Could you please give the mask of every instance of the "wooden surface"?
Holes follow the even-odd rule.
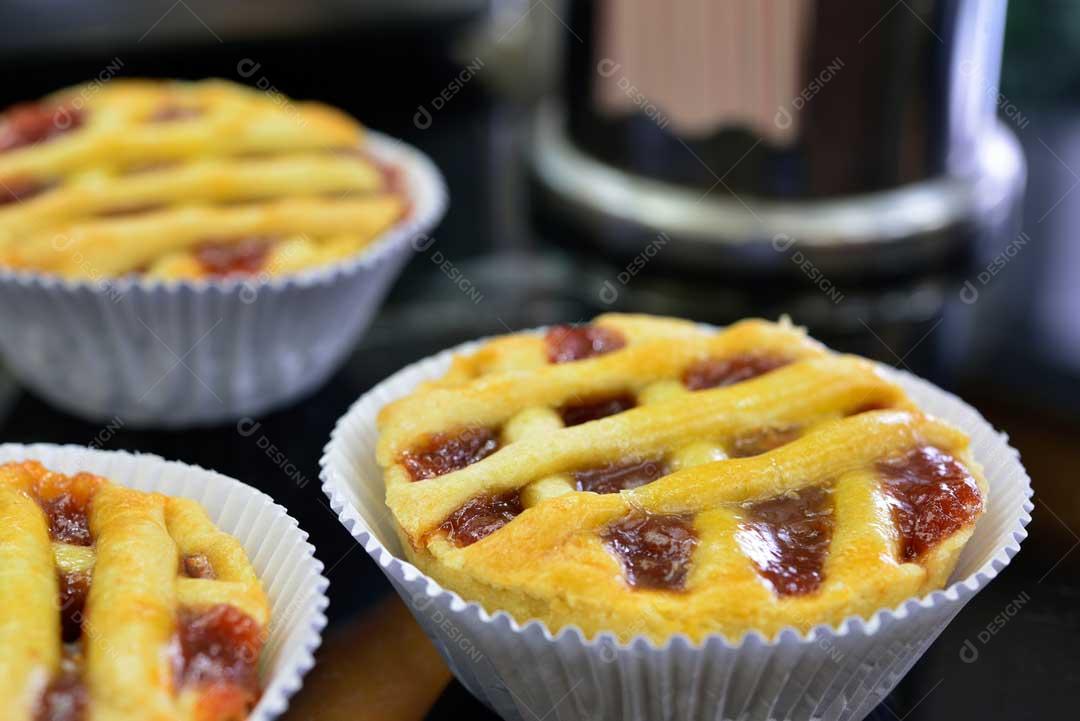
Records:
[[[418,721],[425,717],[450,680],[451,674],[428,639],[398,596],[391,593],[358,618],[336,627],[330,631],[317,655],[317,664],[305,677],[304,686],[293,699],[282,721]]]

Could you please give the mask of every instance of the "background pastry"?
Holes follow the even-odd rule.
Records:
[[[135,273],[170,279],[242,274],[282,275],[332,263],[357,254],[407,212],[409,204],[391,169],[364,152],[364,129],[345,113],[319,103],[298,101],[220,80],[193,82],[117,79],[104,86],[73,87],[35,102],[17,105],[0,114],[0,263],[7,266],[93,280]]]

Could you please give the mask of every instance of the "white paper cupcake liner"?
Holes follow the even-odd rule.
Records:
[[[0,463],[35,459],[51,470],[70,474],[86,470],[126,487],[193,499],[200,503],[217,526],[240,540],[269,598],[271,613],[266,644],[260,661],[259,678],[264,693],[247,721],[269,721],[285,711],[290,697],[300,688],[303,675],[314,665],[314,653],[321,642],[321,633],[326,624],[327,580],[322,574],[323,567],[296,521],[266,494],[222,474],[148,454],[95,450],[77,446],[1,444]]]
[[[182,427],[229,421],[266,412],[316,389],[339,367],[360,337],[413,250],[413,240],[436,225],[448,207],[445,184],[436,166],[421,152],[388,136],[368,131],[365,150],[400,171],[411,201],[411,213],[363,252],[342,263],[297,274],[268,278],[235,278],[172,282],[132,278],[74,281],[36,273],[0,268],[0,354],[18,379],[48,401],[69,412],[97,422],[118,416],[131,426]]]
[[[403,369],[360,398],[337,424],[321,461],[323,488],[340,520],[383,570],[436,645],[455,675],[474,695],[508,721],[547,719],[574,721],[617,718],[656,721],[663,719],[861,719],[882,701],[964,605],[1008,564],[1026,533],[1032,507],[1030,479],[1007,440],[966,403],[914,375],[882,366],[924,410],[958,425],[971,436],[974,455],[984,467],[989,487],[988,508],[962,554],[949,587],[876,613],[870,618],[850,617],[836,627],[818,626],[804,634],[790,627],[771,640],[755,632],[735,641],[712,635],[699,644],[677,635],[660,647],[643,637],[624,644],[608,633],[587,640],[575,626],[554,633],[537,620],[520,623],[504,612],[490,611],[447,590],[406,561],[386,505],[382,473],[375,459],[377,412],[389,402],[408,394],[419,383],[445,374],[452,355],[476,349],[476,341],[441,353]]]

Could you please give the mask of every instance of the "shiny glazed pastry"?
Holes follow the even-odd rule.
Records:
[[[35,461],[0,465],[0,688],[7,721],[241,721],[259,697],[257,666],[270,614],[267,599],[239,541],[217,529],[195,501],[126,489],[89,473],[67,476],[48,471]]]
[[[553,631],[576,625],[588,636],[608,630],[625,640],[641,634],[660,642],[677,633],[696,641],[714,632],[735,640],[753,629],[770,637],[789,625],[801,630],[875,612],[945,585],[986,504],[987,486],[963,432],[919,411],[905,393],[865,359],[831,353],[790,324],[748,320],[716,332],[676,319],[607,314],[586,325],[496,338],[454,359],[447,374],[382,409],[377,457],[385,473],[386,499],[410,560],[441,584],[491,611],[507,611],[521,623],[539,618]]]
[[[0,265],[95,281],[136,273],[169,280],[231,275],[279,276],[333,263],[354,256],[407,213],[408,203],[392,168],[383,167],[364,151],[364,128],[344,113],[319,103],[303,102],[219,80],[192,82],[117,79],[64,90],[36,102],[15,105],[0,115]]]

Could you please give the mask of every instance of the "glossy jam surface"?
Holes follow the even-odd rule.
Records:
[[[93,491],[93,485],[80,483],[80,476],[75,476],[63,487],[56,487],[39,490],[37,501],[48,519],[50,537],[52,541],[88,547],[92,542],[89,526],[89,511],[90,501]]]
[[[42,193],[51,187],[50,183],[29,178],[10,178],[0,182],[0,206],[27,200]]]
[[[660,459],[648,459],[639,461],[628,461],[574,472],[575,484],[578,490],[603,494],[614,493],[640,487],[652,482],[668,474],[669,470],[666,464]]]
[[[88,692],[82,680],[80,670],[82,664],[77,647],[70,647],[65,649],[58,674],[47,686],[38,703],[34,716],[34,721],[84,721],[87,716],[87,709],[89,698]]]
[[[241,274],[254,274],[263,270],[268,258],[273,239],[266,237],[247,237],[238,239],[222,240],[208,240],[199,244],[193,251],[197,261],[205,272],[211,275],[223,276]]]
[[[927,446],[919,448],[897,459],[880,462],[877,467],[892,510],[893,518],[900,535],[900,557],[904,562],[917,560],[941,541],[975,520],[982,508],[982,497],[976,481],[962,464],[949,454],[936,448]]]
[[[749,457],[762,454],[780,447],[798,438],[801,434],[801,429],[794,427],[766,427],[736,435],[732,441],[728,454],[732,457]]]
[[[545,339],[548,360],[552,363],[563,363],[590,358],[618,350],[625,346],[626,342],[622,334],[615,330],[593,325],[570,326],[562,325],[553,327],[546,332]]]
[[[79,111],[62,106],[51,106],[39,103],[23,103],[11,107],[0,116],[0,153],[48,140],[78,128],[82,123],[84,118]]]
[[[710,358],[695,362],[685,372],[683,378],[684,385],[691,390],[699,390],[730,385],[757,377],[788,364],[792,360],[778,355],[756,353],[748,353],[722,358]]]
[[[499,448],[496,432],[488,428],[466,428],[454,434],[439,433],[431,435],[423,444],[402,454],[401,460],[409,472],[413,480],[417,481],[439,476],[458,470],[481,460]]]
[[[587,399],[563,405],[557,410],[566,426],[573,426],[617,414],[635,407],[636,401],[632,395],[620,395],[612,397],[593,399]]]
[[[768,581],[778,595],[787,596],[811,593],[818,589],[824,577],[823,569],[834,527],[833,507],[830,493],[825,489],[814,487],[763,501],[743,505],[742,518],[736,538],[743,551],[755,565],[760,575]]]
[[[604,529],[601,537],[610,552],[621,562],[627,584],[635,588],[678,591],[684,589],[693,553],[698,541],[690,516],[649,514],[635,512]]]
[[[182,560],[183,572],[186,577],[200,579],[217,579],[212,563],[206,555],[202,554],[190,554],[184,556]]]
[[[498,495],[479,496],[471,499],[453,513],[439,528],[446,532],[449,540],[457,546],[468,546],[486,537],[506,525],[524,510],[518,490]]]
[[[91,578],[90,574],[81,572],[62,574],[58,575],[60,611],[63,641],[68,642],[74,642],[81,636],[85,605],[90,588]]]
[[[177,630],[182,664],[179,676],[183,685],[200,686],[227,685],[243,691],[249,705],[255,701],[258,695],[257,663],[264,640],[263,631],[257,622],[236,608],[225,603],[197,610],[182,609],[178,615]]]

